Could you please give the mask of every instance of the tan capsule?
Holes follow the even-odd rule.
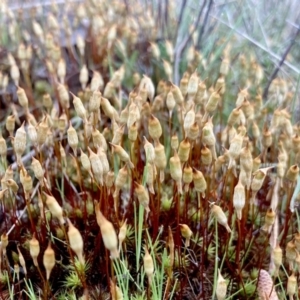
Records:
[[[218,276],[216,288],[216,292],[217,300],[225,300],[227,291],[227,283],[226,281],[221,274],[220,270],[218,270]]]
[[[127,219],[126,219],[120,228],[118,236],[119,246],[119,253],[122,245],[122,244],[126,238],[127,230]]]
[[[151,115],[148,121],[148,128],[149,134],[153,140],[158,140],[162,134],[162,128],[160,123],[158,119],[153,115]]]
[[[155,157],[155,151],[153,145],[147,140],[145,136],[144,137],[144,146],[146,157],[146,161],[152,164],[154,163]]]
[[[217,219],[218,223],[225,227],[229,234],[230,232],[231,234],[231,230],[228,224],[227,218],[221,207],[217,205],[213,204],[211,207],[211,211],[216,219]]]
[[[184,188],[185,192],[188,192],[189,190],[189,186],[192,181],[193,181],[193,172],[192,168],[188,165],[186,165],[183,170],[183,176],[182,180],[183,178]]]
[[[68,232],[68,237],[70,245],[70,247],[75,253],[80,263],[84,264],[83,249],[84,244],[83,243],[83,239],[78,229],[73,225],[69,219],[68,220],[68,227],[69,225]]]
[[[120,160],[121,160],[128,164],[130,168],[133,168],[134,166],[130,159],[129,155],[121,146],[110,143],[109,143],[112,147],[113,148],[115,153],[119,156]]]
[[[264,224],[264,229],[269,232],[272,227],[275,221],[276,215],[276,214],[272,208],[271,208],[267,210],[265,217]]]
[[[220,95],[218,91],[214,92],[213,91],[209,98],[205,107],[205,111],[208,113],[211,113],[215,111],[217,107],[219,102],[221,99]]]
[[[79,76],[79,80],[81,84],[82,90],[85,90],[89,77],[88,70],[85,64],[84,64],[81,69],[80,72]]]
[[[28,99],[24,89],[18,86],[17,91],[17,95],[19,103],[25,110],[26,112],[28,109]]]
[[[112,141],[110,141],[114,144],[120,144],[122,140],[125,128],[125,125],[124,124],[122,125],[116,130],[115,130]]]
[[[189,227],[188,225],[184,224],[179,224],[180,228],[181,234],[185,240],[185,247],[189,247],[190,245],[190,239],[193,234],[193,233]]]
[[[5,140],[2,135],[1,130],[0,132],[0,157],[1,155],[2,159],[6,159],[7,153],[7,145]]]
[[[287,295],[288,295],[290,300],[292,300],[297,291],[297,279],[294,274],[294,271],[291,276],[288,277],[287,288]]]
[[[182,178],[182,171],[181,166],[180,159],[175,149],[174,152],[174,156],[170,158],[170,173],[173,180],[176,181],[178,190],[181,195],[182,192],[182,186],[181,182]]]
[[[6,249],[8,245],[9,241],[8,240],[8,235],[4,232],[1,236],[1,247],[3,255],[4,256],[6,256]]]
[[[274,249],[273,248],[272,255],[272,259],[275,266],[278,271],[281,265],[282,265],[283,259],[283,252],[278,243]]]
[[[286,176],[286,178],[292,182],[296,182],[298,178],[299,174],[299,169],[298,165],[292,165],[288,170]]]
[[[289,265],[289,269],[291,270],[293,269],[293,265],[295,260],[297,256],[297,252],[295,243],[293,242],[295,241],[291,241],[287,243],[285,250],[285,257]]]
[[[86,121],[86,110],[80,98],[75,96],[75,95],[71,93],[73,97],[73,103],[75,110],[77,114],[82,120]]]
[[[100,159],[98,155],[93,152],[90,148],[88,148],[89,154],[89,158],[91,165],[92,171],[97,182],[103,185],[103,167]]]
[[[171,89],[170,91],[172,92],[174,99],[177,105],[179,105],[179,106],[183,104],[184,100],[184,98],[181,91],[179,87],[173,84],[172,83]]]
[[[240,108],[234,108],[230,114],[227,121],[227,125],[231,127],[231,126],[235,126],[234,125],[239,123],[240,121]]]
[[[129,127],[128,132],[128,138],[132,143],[136,141],[138,134],[138,128],[136,122],[131,126]]]
[[[33,260],[34,264],[37,268],[38,265],[38,263],[37,259],[40,252],[40,247],[39,242],[35,237],[35,233],[32,238],[29,242],[29,249],[31,257]]]
[[[48,129],[49,129],[48,125],[48,121],[47,116],[46,116],[41,123],[38,124],[37,129],[37,142],[39,146],[41,146],[46,142]]]
[[[269,148],[272,144],[273,140],[271,131],[267,129],[266,128],[263,132],[263,133],[262,137],[261,142],[264,148]]]
[[[193,173],[193,179],[194,187],[195,191],[203,195],[201,196],[204,197],[205,197],[205,192],[207,188],[207,184],[204,176],[202,172],[194,168]]]
[[[65,150],[64,149],[61,143],[59,143],[59,148],[61,159],[65,166],[66,166],[67,163]]]
[[[110,102],[109,101],[109,100],[103,97],[101,97],[101,108],[102,108],[105,115],[111,119],[114,119],[114,109]]]
[[[102,147],[99,147],[97,151],[97,154],[100,159],[102,165],[103,171],[103,176],[106,177],[106,176],[109,171],[109,164],[106,153],[105,152]]]
[[[189,140],[188,142],[188,138],[186,138],[179,144],[178,155],[179,157],[181,162],[187,162],[189,158],[191,146]]]
[[[73,151],[75,156],[77,156],[77,149],[79,141],[78,136],[76,131],[70,121],[70,125],[67,131],[67,137],[69,146],[71,147]]]
[[[108,190],[108,194],[110,195],[110,192],[113,185],[114,184],[115,176],[113,171],[109,171],[106,176],[105,180],[105,184]]]
[[[166,105],[169,111],[169,118],[173,117],[172,116],[172,113],[176,105],[176,101],[175,101],[173,93],[170,90],[167,95],[166,101]]]
[[[83,167],[87,172],[91,173],[91,164],[89,159],[87,155],[88,154],[85,154],[82,150],[81,148],[80,150],[81,154],[80,156],[80,160]]]
[[[33,187],[33,182],[31,176],[28,174],[27,173],[24,179],[23,183],[22,183],[25,194],[25,196],[27,196],[32,193]]]
[[[140,205],[141,205],[145,208],[146,214],[146,220],[150,211],[149,204],[149,196],[148,192],[143,185],[139,184],[136,181],[135,183],[135,187],[134,191],[138,199]]]
[[[7,187],[13,191],[15,193],[17,193],[19,188],[18,184],[12,179],[8,179],[6,180],[7,186]]]
[[[95,203],[95,208],[97,223],[99,225],[104,245],[110,252],[111,258],[115,259],[119,257],[118,246],[118,242],[117,235],[114,228],[112,223],[105,218],[105,217],[100,210],[99,203],[97,203],[99,202]]]
[[[115,196],[117,196],[119,192],[125,185],[128,179],[128,171],[127,166],[126,164],[123,168],[119,169],[119,171],[116,177],[115,184],[116,191],[115,192]]]
[[[66,88],[63,84],[58,83],[57,91],[59,96],[59,100],[62,107],[62,108],[66,110],[69,109],[70,105],[69,94]]]
[[[14,134],[14,132],[16,124],[16,117],[13,115],[6,117],[6,122],[5,124],[6,128],[10,135],[11,136],[15,135]]]
[[[228,74],[230,65],[230,62],[228,58],[224,58],[221,63],[220,68],[220,74],[226,76]],[[220,300],[219,298],[218,300]]]
[[[46,197],[46,204],[52,215],[54,217],[58,219],[61,225],[63,225],[65,222],[63,216],[63,210],[62,208],[54,197],[49,195],[44,192],[44,194]]]
[[[187,136],[190,140],[195,141],[199,136],[200,131],[199,126],[197,122],[194,122],[190,128],[188,132],[188,135]]]
[[[187,93],[188,84],[190,75],[188,72],[185,72],[183,75],[182,79],[180,81],[180,88],[179,86],[182,95],[184,96],[182,97],[185,97]]]
[[[228,152],[229,158],[229,162],[228,169],[230,169],[235,165],[235,161],[239,156],[242,148],[243,140],[243,134],[236,134],[230,143],[229,151]]]
[[[61,84],[63,84],[65,80],[66,72],[66,62],[61,58],[58,63],[57,68],[57,75],[59,79]]]
[[[201,153],[201,160],[202,164],[207,166],[211,165],[213,157],[212,158],[212,153],[210,149],[205,146],[203,148],[202,146]]]
[[[177,150],[179,146],[178,136],[175,134],[171,137],[171,147],[172,149],[177,151]]]
[[[35,127],[36,126],[34,126],[29,122],[27,130],[28,131],[28,135],[29,139],[32,143],[33,144],[35,145],[37,142],[37,131]]]
[[[27,272],[26,265],[24,257],[21,252],[19,246],[17,246],[18,253],[20,265],[22,266],[24,274],[27,275]]]
[[[17,156],[18,161],[19,161],[22,155],[26,149],[26,143],[27,137],[26,132],[24,128],[24,121],[22,125],[16,132],[16,134],[14,140],[14,149]]]
[[[143,258],[144,268],[144,269],[149,281],[150,286],[151,284],[152,279],[154,272],[154,265],[153,260],[150,254],[149,253],[147,248],[145,246],[145,254]]]
[[[98,112],[99,109],[101,104],[101,97],[102,95],[100,91],[96,90],[95,90],[90,98],[89,103],[89,111],[92,112]]]
[[[161,143],[157,142],[156,141],[154,149],[155,153],[155,157],[154,162],[156,167],[160,170],[164,170],[166,168],[167,162],[165,151],[165,148]]]
[[[46,272],[46,278],[48,282],[50,275],[55,265],[55,255],[54,251],[51,246],[51,243],[49,242],[48,246],[44,253],[43,258],[43,264],[45,268]]]
[[[237,217],[240,221],[242,218],[242,211],[245,205],[246,200],[245,189],[244,185],[243,185],[240,180],[237,185],[236,185],[234,189],[233,200],[233,205],[235,209],[237,214]]]

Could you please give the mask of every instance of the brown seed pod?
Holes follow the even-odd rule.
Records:
[[[110,252],[111,258],[115,259],[119,257],[118,246],[118,241],[116,233],[112,223],[105,218],[105,217],[100,210],[99,203],[95,201],[95,209],[97,222],[100,228],[101,233],[104,245]]]
[[[51,246],[51,243],[49,242],[48,246],[44,253],[43,258],[43,264],[45,268],[46,272],[46,277],[47,281],[49,280],[51,272],[55,265],[55,255],[54,251]]]

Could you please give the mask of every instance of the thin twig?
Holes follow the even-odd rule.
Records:
[[[214,1],[210,0],[208,6],[204,19],[203,23],[201,27],[197,42],[197,46],[198,46],[200,50],[200,45],[201,41],[204,31],[205,27],[207,24],[209,13],[211,9],[211,7],[213,3],[213,2]],[[201,14],[204,7],[204,4],[201,10]]]
[[[265,88],[263,94],[263,99],[266,99],[268,95],[269,88],[272,82],[277,75],[277,74],[279,71],[287,56],[295,42],[296,38],[298,35],[300,31],[300,28],[298,28],[296,34],[295,34],[287,48],[283,54],[281,59],[279,63],[276,67],[271,75]]]
[[[179,80],[179,65],[180,57],[182,53],[187,46],[193,35],[199,24],[202,11],[203,11],[203,7],[199,10],[196,21],[194,22],[193,27],[189,34],[185,38],[176,48],[175,58],[174,65],[174,80],[175,84],[178,84]]]
[[[276,59],[280,61],[281,59],[281,57],[270,50],[249,36],[237,29],[213,15],[209,15],[213,18],[215,18],[215,19],[229,28],[233,30],[238,34],[249,41],[253,44],[258,47],[262,50],[266,52],[271,56]],[[285,60],[283,63],[286,66],[298,74],[300,74],[300,69],[297,68],[290,63]]]

